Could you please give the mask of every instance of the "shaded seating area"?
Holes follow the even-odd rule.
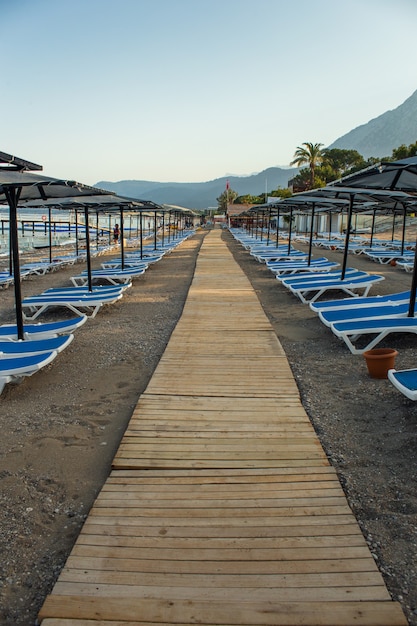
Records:
[[[97,282],[110,281],[114,286],[109,288],[93,286],[94,277],[91,262],[93,256],[103,251],[103,246],[99,247],[97,226],[97,244],[94,252],[90,244],[90,213],[94,211],[97,219],[98,211],[116,211],[120,213],[121,231],[123,235],[123,211],[128,208],[132,211],[154,210],[155,235],[154,248],[157,244],[156,228],[158,212],[163,212],[163,208],[153,202],[121,198],[110,192],[87,186],[77,182],[46,177],[33,173],[43,170],[41,166],[4,153],[0,153],[0,201],[7,202],[9,210],[10,252],[10,271],[1,273],[0,286],[14,285],[16,324],[0,326],[0,338],[11,343],[0,352],[0,363],[3,367],[2,389],[7,382],[13,382],[36,371],[48,363],[73,340],[71,332],[84,323],[88,317],[94,317],[104,305],[115,303],[121,299],[126,288],[131,286],[132,277],[143,273],[147,265],[131,267],[128,274],[124,269],[101,269]],[[22,205],[29,208],[46,210],[49,214],[49,260],[21,263],[19,245],[18,212]],[[66,211],[70,208],[84,213],[85,252],[79,254],[77,246],[75,255],[53,258],[51,242],[51,208]],[[85,260],[87,268],[79,282],[79,286],[55,288],[36,295],[24,297],[22,292],[21,278],[32,275],[41,277],[63,266],[71,265],[80,257]],[[28,320],[36,320],[52,309],[66,309],[76,314],[76,318],[51,323],[46,320],[38,324],[26,324]],[[186,234],[178,235],[166,244],[166,249],[172,248],[193,232],[189,228]],[[47,339],[66,333],[67,339]],[[124,241],[123,236],[121,242],[122,266],[124,255]],[[142,253],[142,233],[141,229],[140,248]],[[40,358],[39,353],[50,356]]]
[[[414,216],[417,204],[417,156],[395,162],[382,163],[320,188],[297,194],[291,197],[268,204],[254,207],[246,214],[241,216],[247,230],[251,229],[259,237],[258,230],[272,244],[271,223],[274,219],[276,228],[275,243],[279,247],[279,233],[280,216],[284,216],[292,226],[293,219],[301,216],[309,228],[310,236],[293,238],[308,245],[308,255],[305,263],[285,270],[285,260],[277,266],[273,263],[267,264],[270,269],[278,268],[277,280],[304,303],[308,303],[335,335],[344,341],[352,353],[359,354],[376,346],[387,336],[397,333],[415,333],[415,312],[417,281],[416,245],[405,238],[406,216]],[[383,280],[385,275],[359,271],[348,267],[348,255],[353,252],[365,256],[370,260],[395,267],[398,263],[413,273],[410,292],[406,295],[398,293],[374,299],[368,296],[371,287]],[[342,251],[343,255],[340,270],[331,269],[321,276],[317,275],[312,249],[314,245]],[[390,240],[378,239],[378,243],[373,244],[374,226],[377,215],[392,216],[393,224],[400,217],[402,221],[402,239],[394,240],[394,230]],[[332,215],[345,214],[343,237],[318,238],[314,232],[317,218],[328,224],[329,235],[332,231]],[[370,240],[353,238],[353,217],[372,215],[372,226],[369,230]],[[241,229],[232,229],[232,233],[248,247],[249,236]],[[293,245],[289,228],[288,249]],[[348,295],[353,301],[349,302],[342,295]],[[325,256],[319,262],[325,264]]]

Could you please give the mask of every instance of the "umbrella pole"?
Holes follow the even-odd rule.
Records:
[[[120,228],[121,248],[121,267],[123,271],[125,268],[124,244],[124,221],[123,208],[124,207],[120,206]]]
[[[344,280],[347,264],[347,259],[349,248],[349,244],[351,228],[352,214],[353,208],[354,194],[349,195],[349,206],[347,222],[345,242],[341,275],[341,280]]]
[[[154,248],[155,252],[157,248],[157,230],[156,226],[157,220],[157,213],[155,210],[154,215]]]
[[[271,216],[272,209],[270,206],[268,216],[267,234],[267,246],[269,246],[270,242],[270,234]]]
[[[22,188],[5,187],[4,189],[7,201],[9,205],[9,216],[10,240],[12,257],[14,285],[17,334],[18,340],[24,340],[24,334],[21,287],[20,274],[20,268],[18,242],[17,213],[17,208],[18,202]]]
[[[49,263],[52,264],[52,221],[51,223],[52,217],[52,210],[49,206],[48,210],[49,230],[48,228],[49,244]]]
[[[403,203],[404,216],[403,217],[402,235],[401,254],[402,255],[404,254],[406,229],[406,207]]]
[[[374,208],[373,214],[371,231],[370,246],[372,249],[373,243],[374,232],[375,226],[376,215],[376,211]]]
[[[140,215],[140,258],[143,259],[143,215],[141,210]]]
[[[280,209],[278,208],[277,212],[277,216],[276,233],[276,246],[274,247],[278,248],[279,242],[279,225],[280,213]]]
[[[417,241],[416,241],[413,272],[412,281],[410,292],[410,299],[409,304],[408,317],[414,317],[415,308],[415,304],[417,288]]]
[[[88,216],[88,208],[89,207],[85,206],[84,211],[85,230],[86,242],[86,261],[87,265],[88,287],[88,291],[92,292],[92,283],[91,262],[90,239],[89,221]]]
[[[312,244],[314,228],[315,207],[315,203],[313,201],[312,206],[311,218],[310,231],[309,247],[308,254],[308,265],[309,267],[311,263],[312,249]]]
[[[288,243],[287,254],[290,255],[291,249],[292,229],[292,221],[293,213],[293,209],[291,206],[290,213],[289,231],[288,236]]]
[[[78,261],[79,250],[78,231],[78,212],[76,208],[75,210],[75,233],[76,241],[75,248],[76,260]]]

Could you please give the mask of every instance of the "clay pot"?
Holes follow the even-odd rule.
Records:
[[[395,368],[395,359],[398,353],[395,349],[385,348],[377,348],[375,349],[369,350],[363,353],[364,358],[365,358],[369,374],[372,378],[383,379],[388,377],[388,370]]]

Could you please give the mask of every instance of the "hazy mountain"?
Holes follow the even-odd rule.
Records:
[[[230,187],[240,195],[259,195],[266,190],[271,191],[279,187],[286,188],[289,179],[298,172],[298,168],[289,168],[271,167],[259,173],[248,176],[227,176],[206,182],[196,183],[166,183],[138,180],[125,180],[116,182],[100,181],[95,186],[118,193],[118,195],[148,200],[161,204],[170,204],[195,209],[202,209],[217,206],[216,198],[226,189],[226,181],[229,180]],[[403,144],[408,145],[417,141],[417,90],[406,101],[395,109],[388,111],[351,131],[334,141],[328,148],[355,149],[366,158],[390,156],[393,149]]]
[[[417,141],[417,90],[410,97],[394,110],[390,110],[351,131],[339,138],[328,147],[343,149],[355,149],[366,158],[391,156],[392,150],[403,144],[408,145]]]
[[[195,209],[204,209],[210,207],[218,207],[216,199],[226,188],[226,183],[228,179],[230,187],[240,195],[252,194],[253,195],[260,195],[266,190],[271,191],[279,187],[286,188],[289,179],[297,173],[298,168],[285,169],[277,167],[271,167],[259,173],[248,176],[232,176],[219,178],[211,181],[196,183],[166,183],[138,180],[125,180],[116,182],[100,181],[95,186],[114,192],[121,196],[150,200],[160,204],[170,204]]]

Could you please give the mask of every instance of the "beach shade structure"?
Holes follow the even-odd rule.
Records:
[[[280,200],[275,203],[270,203],[271,206],[281,213],[284,209],[291,210],[297,209],[302,212],[309,212],[310,216],[310,231],[309,235],[308,266],[311,262],[312,252],[312,246],[314,230],[314,219],[316,214],[325,211],[340,211],[347,208],[349,204],[348,199],[324,197],[307,193],[302,193]]]
[[[19,339],[24,339],[22,307],[21,303],[22,299],[21,292],[18,241],[17,214],[18,207],[30,201],[54,199],[69,197],[78,197],[105,194],[109,196],[110,192],[84,185],[78,182],[47,177],[32,173],[32,171],[41,170],[42,166],[34,164],[28,161],[0,152],[0,202],[9,204],[10,240],[14,281],[16,318]]]
[[[417,204],[413,206],[413,198],[417,202],[417,156],[390,162],[384,161],[334,182],[330,186],[338,190],[344,187],[349,187],[356,194],[366,191],[368,192],[385,193],[397,194],[406,194],[408,198],[404,201],[398,197],[398,202],[403,205],[405,211],[413,214],[416,210]],[[417,289],[417,245],[416,245],[414,261],[414,265],[410,299],[409,316],[414,316],[415,304],[415,300]]]
[[[417,195],[417,156],[391,162],[387,161],[383,161],[333,182],[331,186],[340,186],[374,190],[401,191],[413,195]]]
[[[27,202],[25,206],[29,208],[43,208],[47,209],[83,211],[84,215],[86,244],[87,284],[90,291],[93,289],[92,283],[91,252],[89,218],[91,214],[107,213],[109,214],[116,213],[119,215],[120,227],[120,243],[121,249],[122,269],[124,269],[125,250],[124,249],[124,216],[126,212],[133,213],[139,212],[141,217],[144,211],[148,212],[151,211],[157,212],[165,210],[162,207],[149,200],[144,200],[122,197],[102,190],[102,193],[96,195],[92,194],[88,196],[72,196],[60,198],[52,198],[47,200]],[[142,255],[142,225],[140,232],[141,250]]]

